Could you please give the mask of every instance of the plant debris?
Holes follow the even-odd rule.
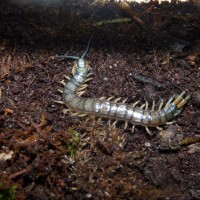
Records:
[[[0,52],[1,56],[0,63],[0,198],[6,199],[189,199],[198,198],[200,186],[199,162],[200,158],[199,135],[200,126],[199,87],[200,73],[199,69],[200,59],[200,24],[200,15],[199,8],[190,1],[181,3],[177,1],[159,4],[155,0],[147,3],[104,1],[86,0],[82,1],[66,0],[52,1],[46,0],[35,2],[9,0],[1,2],[0,7]],[[91,68],[92,78],[83,96],[95,98],[106,97],[127,98],[127,105],[139,100],[143,102],[148,99],[150,106],[154,100],[158,109],[161,99],[165,102],[172,96],[185,90],[193,96],[173,125],[165,125],[162,132],[150,127],[152,135],[147,134],[144,127],[136,126],[133,135],[130,124],[124,131],[124,123],[118,122],[116,128],[109,126],[108,120],[98,119],[92,116],[84,117],[78,117],[62,113],[66,106],[55,103],[55,100],[59,101],[63,98],[56,90],[62,89],[58,82],[64,79],[64,75],[70,76],[73,65],[73,60],[51,58],[60,55],[78,56],[82,54],[92,33],[93,35],[89,51],[86,57]],[[133,78],[133,70],[139,77],[140,81]]]

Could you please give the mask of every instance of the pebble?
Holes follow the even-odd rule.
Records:
[[[108,78],[106,77],[103,78],[104,81],[108,81]]]
[[[179,133],[179,131],[177,127],[173,125],[172,124],[169,128],[160,132],[158,138],[159,136],[159,149],[162,150],[176,150],[180,148],[179,142],[182,140],[183,136],[183,135]]]
[[[151,145],[151,143],[149,142],[145,142],[145,146],[148,147],[152,146]]]
[[[194,144],[191,144],[189,147],[189,151],[188,152],[192,154],[193,153],[198,153],[199,155],[200,151],[200,144],[198,143]]]
[[[31,124],[29,123],[31,122],[27,119],[23,117],[21,121],[23,121],[21,122],[27,125]]]

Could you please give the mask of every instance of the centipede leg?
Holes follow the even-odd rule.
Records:
[[[147,100],[145,100],[145,102],[141,107],[140,105],[140,109],[143,109],[145,107],[144,111],[145,110],[148,110],[148,105],[149,105]]]
[[[60,81],[57,81],[64,86],[66,86],[66,82],[65,84],[64,80]]]
[[[166,122],[167,125],[171,125],[175,123],[175,120],[168,122]]]
[[[190,95],[187,95],[189,96],[185,96],[187,97],[181,101],[177,106],[179,109],[183,107],[189,100],[190,99]]]
[[[92,77],[88,78],[83,82],[85,83],[93,79],[92,78]]]
[[[85,89],[84,91],[79,91],[77,92],[77,96],[79,96],[79,97],[83,95],[85,93]]]
[[[148,127],[146,125],[145,128],[148,134],[151,135],[152,135],[152,134]]]
[[[178,110],[177,110],[174,115],[175,116],[179,115],[182,111],[184,109],[182,108]]]
[[[128,125],[128,123],[129,122],[125,121],[124,129],[127,129]]]
[[[184,90],[175,100],[173,103],[176,105],[177,105],[185,98],[183,98],[186,93]]]
[[[56,90],[61,93],[62,94],[63,94],[63,90],[59,89]]]
[[[135,127],[135,125],[133,125],[131,131],[133,134]]]
[[[158,126],[156,128],[161,131],[163,130],[163,128]]]
[[[131,105],[133,106],[131,107],[135,107],[140,101],[139,100],[137,101]]]
[[[169,108],[167,107],[171,104],[175,97],[175,95],[173,95],[168,101],[165,106],[164,109]]]
[[[122,103],[126,103],[126,102],[128,98],[127,98],[123,100]]]
[[[106,100],[106,97],[101,97],[100,100]]]
[[[111,124],[111,120],[108,120],[107,124],[110,126]]]
[[[77,68],[77,64],[75,63],[73,66],[72,71],[73,72],[71,72],[74,77],[74,75],[75,73]]]
[[[140,107],[140,109],[142,109],[146,106],[146,102],[144,105],[143,103]]]
[[[76,116],[80,117],[84,117],[89,115],[87,114],[79,114]]]
[[[117,120],[113,122],[112,127],[115,128],[116,128],[116,123],[117,125],[118,120]]]
[[[85,93],[85,89],[86,89],[88,85],[86,84],[84,84],[78,89],[77,94],[79,97],[83,95]]]
[[[155,101],[153,99],[152,110],[153,112],[155,109]]]
[[[107,101],[109,101],[115,97],[113,96],[112,96],[108,98]]]
[[[120,97],[116,99],[113,101],[116,103],[121,100],[122,97]]]
[[[163,103],[163,99],[161,99],[161,102],[158,109],[160,111],[162,108],[164,101]]]
[[[149,110],[148,109],[148,107],[149,105],[147,100],[145,100],[145,111]]]
[[[70,77],[66,75],[64,75],[64,79],[65,78],[68,80],[70,80]]]
[[[53,100],[54,102],[60,104],[64,104],[64,102],[63,101]]]
[[[85,84],[81,85],[79,90],[84,90],[88,85],[89,84]]]
[[[184,105],[189,101],[190,97],[190,95],[187,95],[184,99],[184,97],[186,94],[186,93],[184,90],[175,100],[173,103],[174,104],[178,107],[178,109],[174,115],[175,116],[177,116],[182,110]]]

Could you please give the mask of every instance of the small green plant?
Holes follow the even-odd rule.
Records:
[[[68,141],[67,147],[69,152],[69,155],[72,156],[76,155],[80,150],[81,148],[81,144],[80,133],[77,133],[79,132],[73,130],[70,134],[71,134],[71,137]]]
[[[14,185],[7,189],[2,189],[3,184],[1,182],[0,184],[0,200],[14,200],[15,198],[15,193],[17,188],[18,187]]]

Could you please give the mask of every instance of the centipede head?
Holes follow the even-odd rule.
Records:
[[[86,66],[86,62],[83,58],[79,58],[77,62],[78,67],[83,68]]]
[[[84,57],[85,57],[89,49],[90,43],[93,36],[93,34],[92,34],[89,39],[88,42],[86,49],[82,55],[81,57],[75,56],[64,56],[66,55],[59,56],[55,56],[61,58],[66,58],[71,59],[78,60],[78,64],[80,67],[84,65],[85,65]]]

